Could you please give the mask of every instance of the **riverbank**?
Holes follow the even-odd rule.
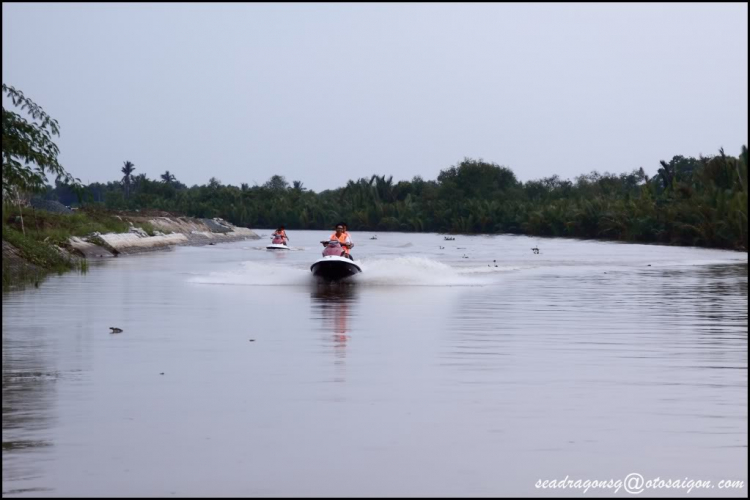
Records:
[[[89,259],[98,259],[158,250],[178,246],[197,246],[259,238],[257,234],[246,228],[237,227],[221,219],[202,219],[181,216],[165,212],[133,212],[94,210],[62,213],[25,209],[22,213],[16,208],[5,207],[3,211],[3,289],[32,283],[37,284],[47,275],[54,272],[61,273],[75,270],[86,272]]]

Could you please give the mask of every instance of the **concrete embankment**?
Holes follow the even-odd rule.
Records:
[[[88,223],[96,227],[113,228],[120,232],[91,233],[85,236],[72,236],[64,243],[54,240],[56,225],[62,230],[71,230],[63,219],[58,220],[50,217],[35,216],[33,226],[37,232],[33,236],[24,234],[22,226],[12,227],[18,217],[11,217],[3,227],[3,288],[31,283],[39,283],[49,272],[64,272],[76,269],[84,270],[88,268],[87,260],[157,250],[182,245],[195,246],[260,238],[253,231],[235,226],[221,219],[200,219],[176,216],[164,212],[148,215],[136,212],[105,214],[104,218],[115,217],[125,224],[102,221],[102,215],[94,213],[89,219],[77,220],[77,224]],[[38,231],[49,231],[48,237],[39,237]],[[130,232],[121,232],[130,225]],[[64,218],[68,212],[60,212]]]
[[[147,223],[154,228],[152,236],[141,228],[133,226],[128,233],[93,234],[86,237],[72,237],[69,241],[70,247],[84,257],[102,257],[156,250],[172,246],[185,245],[194,246],[251,239],[259,239],[258,235],[249,229],[237,227],[221,219],[199,219],[184,217],[119,217],[131,225],[135,222],[141,224]]]

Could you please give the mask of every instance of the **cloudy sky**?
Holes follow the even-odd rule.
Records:
[[[748,3],[680,4],[121,4],[2,4],[2,82],[20,89],[61,124],[60,157],[65,167],[84,182],[116,180],[126,159],[153,179],[168,169],[187,185],[206,183],[213,175],[226,184],[262,184],[276,173],[316,191],[343,186],[347,180],[379,174],[393,175],[395,180],[437,177],[439,171],[470,157],[508,166],[523,181],[557,174],[570,179],[593,170],[621,173],[642,167],[652,175],[663,158],[716,154],[720,146],[734,156],[748,140]]]

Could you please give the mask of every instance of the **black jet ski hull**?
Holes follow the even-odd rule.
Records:
[[[360,273],[362,271],[358,264],[349,259],[340,257],[324,257],[311,265],[311,272],[315,276],[325,280],[334,281],[344,279]]]

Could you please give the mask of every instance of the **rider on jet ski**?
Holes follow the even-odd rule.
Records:
[[[335,255],[340,251],[340,256],[353,260],[350,251],[352,245],[350,237],[345,231],[344,224],[339,222],[336,226],[335,234],[334,232],[327,241],[321,241],[324,247],[326,247],[323,253],[324,256],[329,255]]]
[[[273,244],[286,244],[289,239],[285,231],[285,227],[282,225],[272,234]]]

